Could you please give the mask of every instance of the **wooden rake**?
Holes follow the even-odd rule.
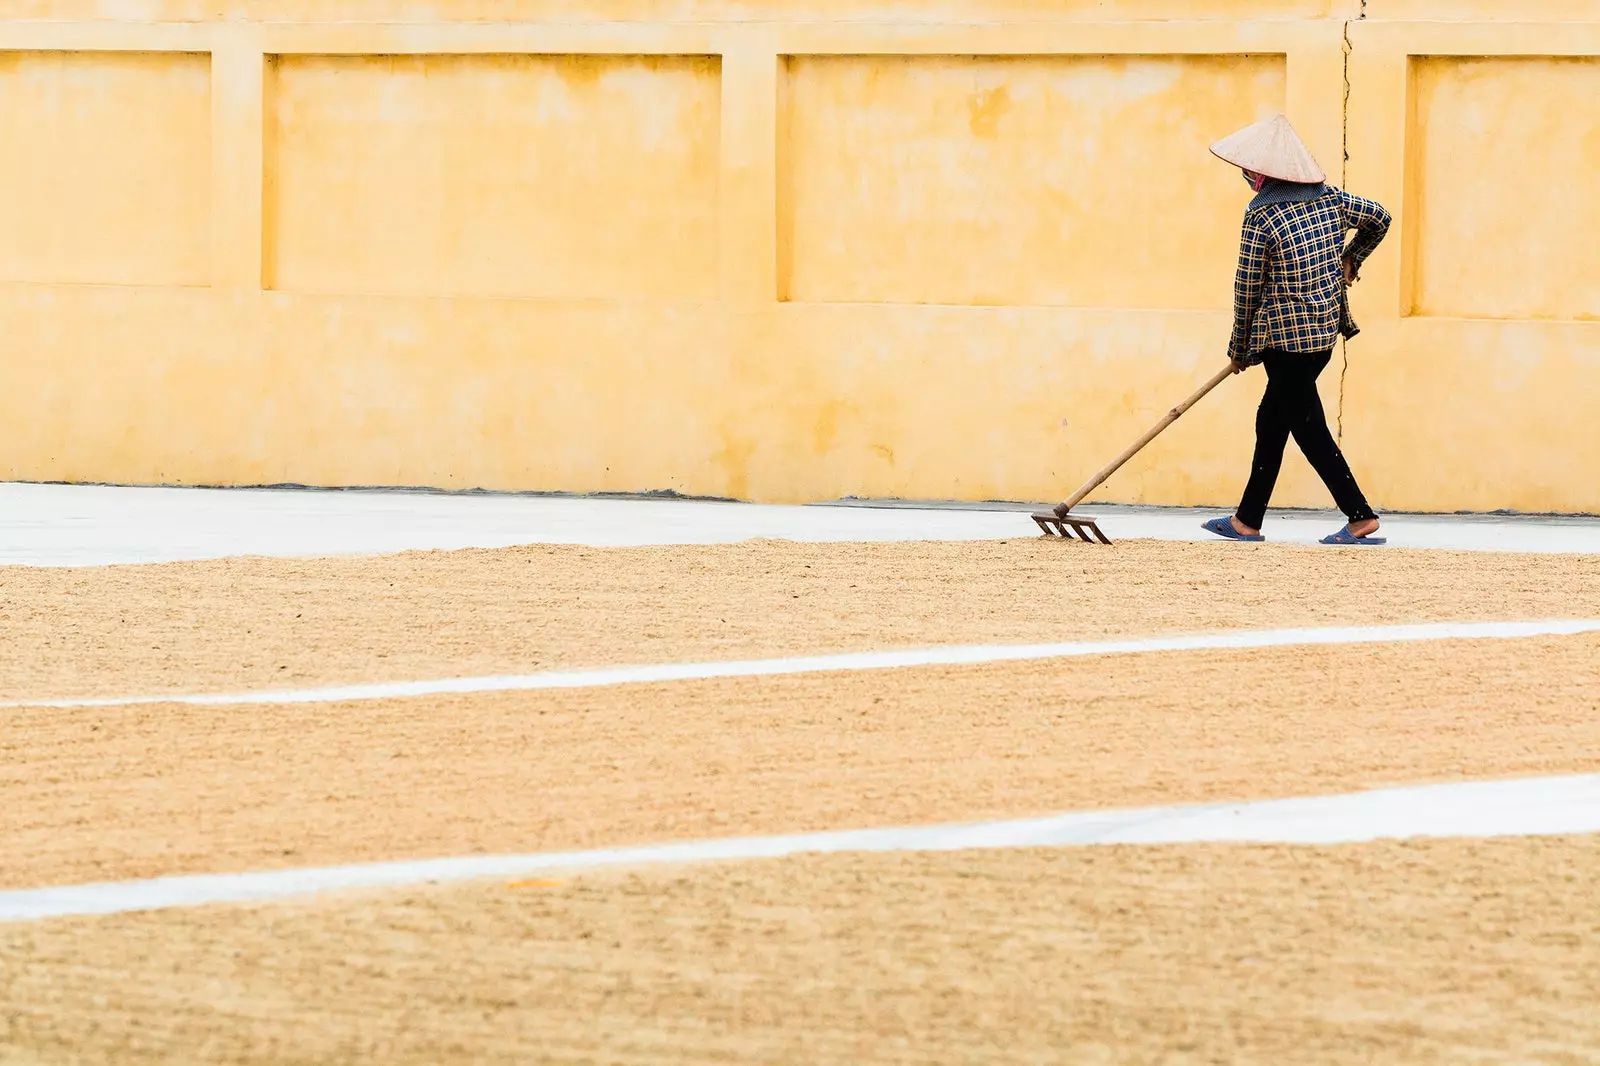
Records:
[[[1131,445],[1077,489],[1070,497],[1051,511],[1034,513],[1032,517],[1046,536],[1071,539],[1074,532],[1083,542],[1109,544],[1113,543],[1098,526],[1096,518],[1071,513],[1071,509],[1114,474],[1122,466],[1208,393],[1237,371],[1237,367],[1231,362],[1186,399],[1168,411],[1163,418]]]

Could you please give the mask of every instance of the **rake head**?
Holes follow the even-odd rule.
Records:
[[[1076,515],[1058,508],[1053,511],[1033,513],[1032,517],[1045,536],[1072,539],[1074,532],[1079,540],[1089,543],[1094,543],[1097,537],[1099,543],[1108,545],[1112,543],[1099,527],[1095,518],[1082,515]]]

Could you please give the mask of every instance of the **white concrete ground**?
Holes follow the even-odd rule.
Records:
[[[1037,529],[1022,510],[1007,507],[883,505],[776,506],[661,499],[627,499],[376,491],[239,490],[0,484],[0,564],[67,566],[170,561],[242,555],[305,556],[504,546],[531,543],[579,543],[597,546],[729,542],[762,537],[815,541],[976,540],[1036,536]],[[1600,518],[1394,515],[1386,518],[1384,532],[1395,546],[1484,550],[1600,553]],[[1081,509],[1102,519],[1102,526],[1113,539],[1206,540],[1199,522],[1219,511],[1089,505]],[[1287,512],[1269,516],[1264,532],[1273,541],[1310,544],[1343,523],[1334,513]]]

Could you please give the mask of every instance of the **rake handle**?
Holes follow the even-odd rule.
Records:
[[[1077,489],[1062,505],[1061,510],[1069,511],[1114,474],[1122,466],[1208,393],[1236,372],[1231,360],[1229,365],[1218,373],[1186,399],[1168,411],[1166,415],[1136,441]]]

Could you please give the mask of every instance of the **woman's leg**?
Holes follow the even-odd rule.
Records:
[[[1291,432],[1297,444],[1332,495],[1353,528],[1376,520],[1376,516],[1358,485],[1348,464],[1329,429],[1319,395],[1315,387],[1316,378],[1331,359],[1332,351],[1325,353],[1307,353],[1301,357],[1311,371],[1308,381],[1309,388],[1301,399],[1300,416],[1291,423]]]
[[[1238,525],[1259,531],[1280,470],[1283,453],[1294,424],[1300,417],[1303,404],[1303,384],[1298,382],[1293,354],[1269,350],[1262,355],[1268,382],[1256,416],[1256,442],[1250,477],[1235,516]]]

